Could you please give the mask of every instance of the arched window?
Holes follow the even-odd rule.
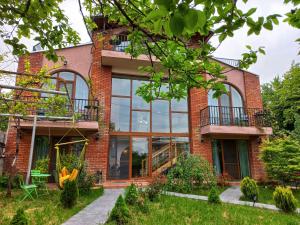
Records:
[[[63,78],[66,82],[66,86],[69,94],[72,99],[84,99],[88,100],[89,94],[89,89],[87,84],[83,77],[78,74],[74,72],[66,71],[63,71],[55,73],[51,76],[56,77]],[[50,82],[56,87],[56,90],[65,90],[64,82],[54,79]]]
[[[228,93],[224,94],[223,94],[218,98],[213,98],[214,92],[215,91],[211,90],[208,92],[208,105],[210,108],[209,112],[210,116],[210,120],[211,124],[218,124],[225,125],[241,123],[247,122],[247,119],[245,115],[244,108],[243,98],[242,97],[238,90],[234,87],[228,84],[224,84],[226,89]]]

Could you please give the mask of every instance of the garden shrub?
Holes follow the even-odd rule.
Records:
[[[150,209],[149,211],[149,201],[145,196],[141,195],[139,195],[137,200],[136,205],[138,208],[142,213],[149,213]]]
[[[279,181],[285,185],[290,183],[297,179],[299,180],[300,162],[300,143],[296,140],[295,140],[290,137],[283,137],[285,138],[280,138],[269,141],[269,140],[264,141],[262,145],[261,158],[263,161],[269,178]]]
[[[176,167],[171,168],[167,175],[167,188],[172,191],[185,192],[190,192],[193,188],[198,187],[204,187],[208,188],[216,185],[216,178],[211,167],[211,166],[207,160],[205,160],[199,156],[193,155],[189,155],[185,156],[180,156],[175,166]]]
[[[259,193],[258,188],[256,181],[248,177],[245,177],[242,181],[240,185],[241,191],[246,199],[249,200],[253,201],[256,200],[257,202]]]
[[[49,157],[45,157],[45,158],[37,160],[35,164],[35,170],[39,170],[42,173],[48,173],[49,169]]]
[[[273,198],[275,202],[276,207],[284,211],[285,212],[292,212],[296,210],[297,201],[292,192],[290,188],[278,186],[275,190],[273,194]]]
[[[76,204],[79,193],[76,181],[66,181],[64,184],[64,188],[61,193],[60,200],[60,201],[64,208],[72,208]]]
[[[157,200],[160,196],[164,188],[164,178],[162,177],[155,177],[153,181],[145,188],[145,191],[146,195],[150,201],[154,201]]]
[[[63,153],[65,154],[61,154],[61,159],[60,157],[61,163],[62,166],[67,168],[68,171],[72,171],[73,169],[77,169],[79,166],[79,162],[80,164],[78,156],[72,153]]]
[[[25,214],[24,209],[20,208],[19,208],[16,213],[13,217],[10,223],[12,225],[28,225],[28,220]]]
[[[84,164],[84,165],[81,170],[78,177],[78,185],[79,193],[84,195],[88,195],[91,191],[91,189],[93,186],[95,181],[95,177],[94,176],[87,173],[87,165],[85,161]]]
[[[126,224],[129,222],[129,210],[122,196],[123,195],[120,195],[117,200],[115,205],[110,214],[109,221],[113,221],[116,222],[117,225],[121,225]]]
[[[217,188],[214,186],[213,186],[210,191],[208,195],[208,201],[209,203],[213,203],[217,204],[221,203]]]
[[[126,190],[125,198],[125,202],[129,205],[135,205],[137,202],[139,196],[138,194],[138,190],[135,184],[132,183]]]
[[[12,182],[12,188],[19,188],[20,186],[20,180],[23,179],[22,175],[18,174],[17,174],[13,177]],[[7,175],[2,175],[4,176],[0,176],[0,187],[7,188],[8,184],[9,176]]]

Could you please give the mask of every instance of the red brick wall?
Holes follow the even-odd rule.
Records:
[[[86,156],[89,166],[89,170],[92,172],[96,172],[97,170],[101,170],[103,174],[103,179],[106,180],[107,174],[108,155],[109,143],[109,127],[110,117],[111,95],[111,78],[112,74],[111,71],[111,67],[103,66],[101,64],[101,57],[102,41],[96,41],[98,36],[94,33],[95,46],[92,53],[93,55],[93,59],[91,71],[92,85],[92,89],[94,97],[98,99],[100,103],[102,110],[100,124],[100,139],[96,140],[92,139],[90,145],[89,143],[88,150]]]
[[[249,141],[249,155],[251,175],[255,180],[263,180],[266,178],[266,174],[264,168],[263,163],[259,158],[260,151],[259,148],[260,142],[258,138],[256,137],[251,137]]]
[[[244,72],[245,91],[246,99],[245,98],[246,106],[246,107],[251,108],[261,108],[263,107],[261,93],[260,88],[260,84],[259,77],[256,75],[246,72]]]
[[[195,88],[190,90],[189,97],[189,105],[190,115],[189,113],[190,119],[189,117],[190,125],[190,139],[191,153],[194,154],[199,155],[206,159],[210,162],[212,162],[212,151],[211,140],[208,138],[201,137],[200,132],[200,110],[206,107],[207,107],[208,103],[207,93],[208,92],[203,89],[195,89]]]

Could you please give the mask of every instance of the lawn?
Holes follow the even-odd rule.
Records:
[[[275,189],[270,187],[267,187],[259,186],[259,193],[258,202],[262,203],[271,204],[275,205],[275,203],[273,199],[273,193]],[[300,189],[296,190],[293,190],[293,193],[296,199],[298,200],[297,207],[300,207]],[[245,200],[245,198],[243,197],[241,197],[240,200]]]
[[[198,225],[243,225],[249,224],[254,225],[286,225],[284,224],[293,225],[300,225],[300,216],[295,214],[286,214],[279,212],[243,206],[225,204],[219,205],[213,205],[209,204],[205,201],[199,201],[188,199],[171,196],[162,196],[160,201],[156,203],[150,203],[150,210],[149,214],[143,214],[133,207],[130,208],[130,212],[131,216],[129,225],[172,225],[176,224]]]
[[[39,198],[34,200],[26,200],[20,203],[17,199],[21,195],[21,190],[13,190],[13,198],[9,199],[5,197],[5,189],[0,190],[0,225],[8,225],[11,219],[19,207],[23,207],[27,216],[29,220],[29,225],[57,225],[62,223],[75,214],[98,197],[103,194],[103,189],[93,189],[89,195],[85,196],[80,196],[77,204],[74,208],[70,209],[65,209],[60,205],[59,196],[59,191],[50,191],[50,194],[48,195],[39,196]]]
[[[210,189],[209,188],[197,187],[195,188],[192,189],[192,190],[188,192],[180,191],[179,192],[180,193],[189,194],[200,195],[204,196],[208,196],[208,195],[210,191]],[[220,194],[225,191],[228,187],[224,186],[223,187],[221,186],[217,186],[217,190],[219,194]],[[174,191],[174,192],[178,192],[178,191]],[[171,189],[170,191],[172,191]]]

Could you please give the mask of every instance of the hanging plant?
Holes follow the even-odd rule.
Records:
[[[121,43],[121,41],[117,35],[113,35],[109,41],[109,44],[112,45],[120,45]]]

